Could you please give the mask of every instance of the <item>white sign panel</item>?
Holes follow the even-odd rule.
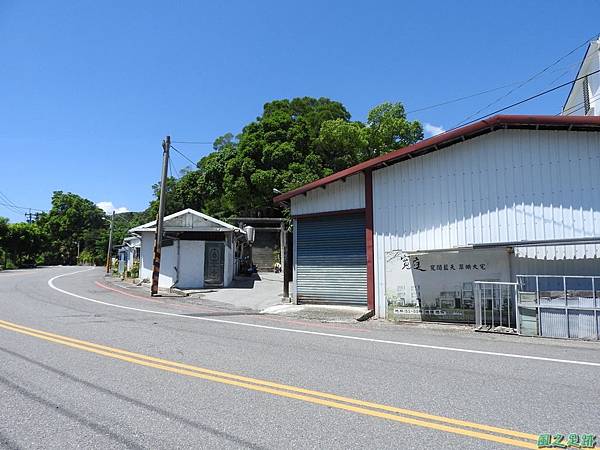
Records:
[[[422,320],[464,322],[474,322],[474,298],[473,281],[509,281],[509,258],[506,249],[487,249],[483,250],[467,250],[425,253],[406,253],[400,250],[385,252],[385,295],[387,307],[387,318],[391,320]]]

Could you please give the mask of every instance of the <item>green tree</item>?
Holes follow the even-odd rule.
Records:
[[[9,225],[4,240],[5,249],[13,263],[18,266],[26,264],[35,263],[42,252],[45,239],[44,233],[36,223],[17,223]]]
[[[218,217],[226,217],[230,211],[223,202],[223,180],[227,161],[233,158],[237,149],[237,140],[229,133],[216,139],[213,145],[213,151],[198,162],[195,169],[187,168],[182,171],[180,179],[172,178],[167,179],[166,189],[167,197],[164,214],[168,215],[183,209],[188,208],[206,212],[210,215]],[[146,221],[156,220],[159,203],[160,186],[158,182],[152,186],[154,195],[153,199],[145,212]]]
[[[179,180],[174,177],[168,177],[166,181],[166,186],[165,190],[166,196],[165,215],[168,215],[191,206],[187,206],[184,200],[181,196],[181,192],[183,188],[179,186]],[[154,194],[154,197],[144,214],[146,221],[156,220],[159,208],[160,186],[160,181],[152,185],[152,189]]]
[[[48,236],[48,248],[46,254],[48,262],[52,264],[75,264],[77,260],[77,244],[79,243],[80,251],[86,250],[91,251],[95,254],[97,261],[103,260],[106,251],[108,223],[104,212],[92,202],[75,194],[58,191],[53,193],[51,210],[40,217],[39,224]],[[100,242],[106,242],[103,253],[98,247]]]
[[[5,248],[6,239],[8,232],[9,226],[8,219],[4,217],[0,217],[0,267],[6,265],[6,256],[7,256]]]
[[[394,103],[386,102],[375,107],[369,112],[367,122],[369,147],[364,159],[369,159],[415,143],[423,138],[423,129],[421,125],[418,121],[407,121],[405,110],[401,103]]]
[[[317,99],[306,97],[291,100],[278,100],[265,104],[263,111],[263,115],[245,127],[239,137],[234,156],[226,161],[223,176],[223,208],[237,215],[277,216],[281,214],[278,206],[272,203],[273,189],[288,190],[333,172],[328,160],[324,160],[315,144],[324,121],[339,119],[347,121],[351,116],[341,103],[324,98]]]
[[[421,123],[407,121],[402,103],[384,103],[370,110],[366,124],[350,121],[350,114],[341,103],[325,98],[304,97],[290,100],[278,100],[265,104],[262,115],[244,127],[241,133],[235,137],[229,133],[215,140],[213,152],[201,159],[194,170],[187,170],[180,179],[170,178],[167,182],[166,215],[188,207],[202,211],[210,215],[223,218],[234,216],[280,216],[283,212],[279,206],[272,203],[273,189],[285,191],[313,181],[371,158],[410,144],[423,138]],[[153,186],[155,197],[146,211],[146,220],[155,220],[158,209],[158,184]]]
[[[361,122],[348,122],[341,119],[336,119],[323,122],[317,142],[317,148],[322,161],[328,161],[329,167],[335,172],[342,170],[363,161],[368,153],[369,141],[369,131]]]
[[[0,248],[2,248],[3,242],[8,232],[9,227],[9,223],[8,219],[4,217],[0,217]]]

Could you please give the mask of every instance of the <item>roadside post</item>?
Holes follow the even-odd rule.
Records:
[[[166,199],[166,183],[169,158],[169,152],[171,144],[170,136],[166,136],[166,137],[162,144],[163,150],[163,160],[161,181],[158,213],[155,234],[154,251],[153,266],[151,290],[151,295],[154,296],[158,295],[158,287],[160,271],[161,252],[164,216]]]

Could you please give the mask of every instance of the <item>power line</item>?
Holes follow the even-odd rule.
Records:
[[[527,102],[564,87],[576,82],[579,80],[591,75],[598,73],[600,69],[594,71],[570,81],[546,90],[522,100],[484,115],[483,115],[468,122],[459,124],[447,131],[450,131],[460,127],[462,125],[467,125],[476,122],[492,115],[494,115],[506,110]]]
[[[462,120],[455,128],[465,123],[473,123],[471,122],[467,122],[475,116],[490,107],[496,104],[516,91],[530,82],[537,78],[541,75],[560,62],[565,59],[584,46],[589,44],[590,40],[591,40],[597,36],[597,34],[588,39],[584,42],[575,48],[559,58],[551,64],[545,67],[545,68],[533,75],[513,89],[501,96],[484,107],[479,109],[474,113]]]
[[[24,212],[33,210],[43,212],[43,210],[32,208],[20,206],[16,205],[7,195],[0,191],[0,200],[4,200],[0,204],[0,206],[3,206],[12,212],[19,215],[24,213]]]
[[[457,98],[449,100],[439,103],[419,108],[405,112],[408,114],[419,112],[432,109],[449,104],[455,103],[489,93],[493,92],[513,86],[521,82],[514,82],[502,86],[486,90],[472,94]]]
[[[12,207],[13,212],[20,214],[24,211],[33,210],[33,211],[44,212],[44,210],[15,205],[13,205],[6,203],[0,202],[0,206],[4,206],[9,208],[10,210]]]
[[[195,144],[202,145],[213,145],[214,143],[215,142],[199,141],[172,141],[172,143],[185,144],[192,144],[197,145]]]
[[[26,209],[22,210],[15,209],[15,208],[8,204],[4,203],[0,203],[0,206],[2,206],[6,207],[6,209],[16,214],[20,214],[19,215],[23,213],[23,211],[26,211]]]
[[[0,190],[0,199],[2,199],[7,202],[8,202],[8,205],[5,206],[13,207],[17,207],[17,205],[2,192]]]
[[[563,110],[557,114],[555,115],[572,115],[573,113],[578,111],[584,108],[585,106],[586,101],[584,100],[570,107]],[[591,97],[589,100],[590,103],[600,97],[600,93],[596,95]]]
[[[171,148],[181,156],[188,161],[195,167],[197,167],[197,162],[192,161],[191,159],[176,148],[175,147],[171,145]]]
[[[428,110],[469,99],[489,93],[508,88],[519,84],[524,82],[524,80],[520,81],[517,81],[510,83],[494,88],[489,89],[475,93],[434,104],[428,106],[422,107],[405,112],[409,114]],[[559,79],[566,75],[572,68],[579,65],[579,61],[578,63],[572,64],[558,68],[549,73],[555,73],[567,69],[560,75],[547,84],[547,87],[551,85]]]
[[[173,162],[173,158],[169,157],[169,161],[168,162],[169,166],[169,170],[171,178],[175,178],[174,174],[173,176],[173,172],[175,169],[175,173],[179,173],[178,172]]]

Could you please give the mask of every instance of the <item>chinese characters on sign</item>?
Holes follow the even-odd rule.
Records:
[[[566,435],[558,433],[552,434],[547,433],[538,435],[537,448],[594,448],[596,444],[596,436],[592,434],[579,434],[573,433]]]
[[[427,268],[423,267],[420,258],[417,256],[410,256],[406,254],[401,254],[400,257],[402,264],[402,270],[415,270],[424,272],[427,271],[466,271],[479,270],[483,271],[487,270],[487,263],[474,263],[476,264],[458,263],[430,264]]]

